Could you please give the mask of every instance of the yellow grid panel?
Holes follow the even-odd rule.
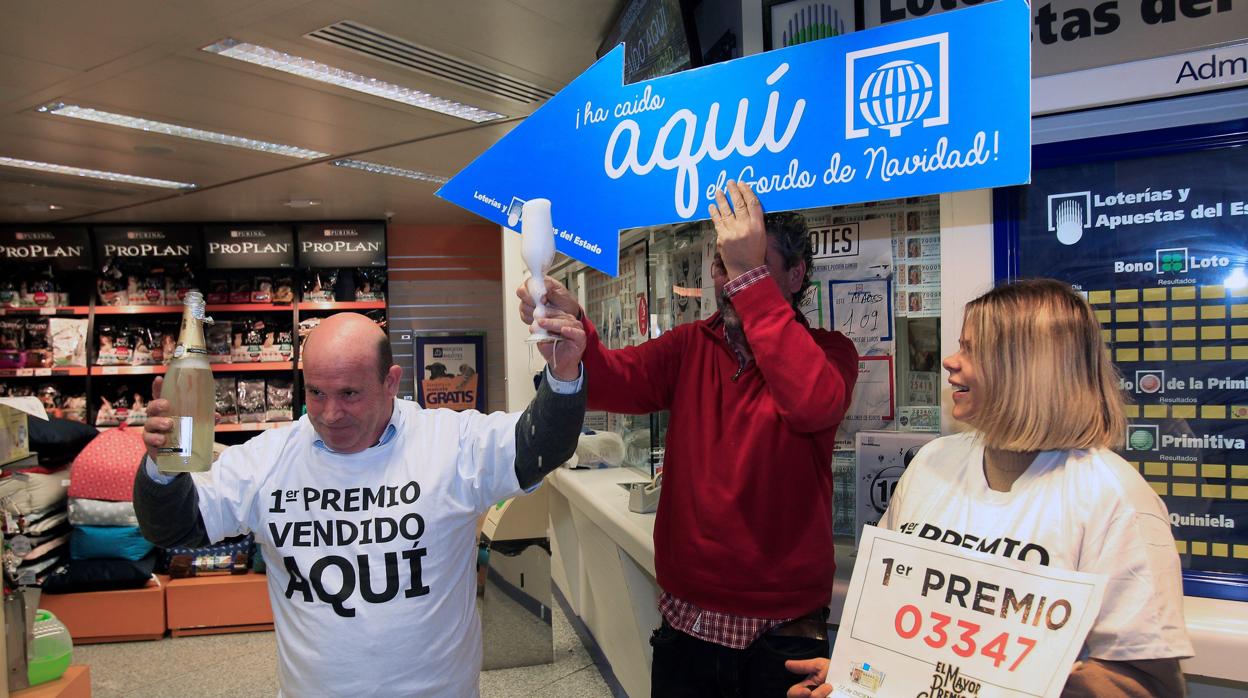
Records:
[[[1196,485],[1191,483],[1173,483],[1172,488],[1172,493],[1174,496],[1193,497],[1197,496]]]
[[[1174,347],[1171,352],[1173,361],[1186,361],[1195,360],[1196,356],[1196,351],[1194,347]]]
[[[1111,298],[1111,291],[1090,291],[1088,294],[1088,300],[1090,304],[1106,304],[1110,302]]]
[[[1174,327],[1171,332],[1171,336],[1174,341],[1194,341],[1196,336],[1196,328],[1189,326],[1187,327]]]
[[[1248,360],[1248,346],[1236,346],[1232,348],[1232,359],[1237,360]]]
[[[1219,299],[1224,298],[1226,294],[1225,287],[1221,285],[1200,286],[1200,297],[1203,299]]]
[[[1118,309],[1115,315],[1117,323],[1130,322],[1139,322],[1139,309]]]
[[[1168,332],[1166,328],[1161,327],[1159,328],[1145,328],[1143,334],[1145,341],[1158,341],[1163,342],[1168,340]],[[1245,335],[1248,336],[1248,325],[1245,325]],[[1145,310],[1146,314],[1149,310]]]
[[[1167,318],[1167,309],[1164,307],[1158,307],[1156,308],[1147,308],[1143,309],[1143,320],[1151,322],[1164,322]]]
[[[1201,405],[1201,419],[1227,419],[1227,410],[1225,405]]]
[[[1168,357],[1168,352],[1166,348],[1162,347],[1152,347],[1143,349],[1143,357],[1145,361],[1165,361]]]
[[[1175,287],[1171,289],[1171,300],[1191,300],[1195,299],[1196,295],[1194,286],[1182,286],[1180,287]]]
[[[1216,557],[1229,557],[1229,546],[1225,543],[1215,543],[1212,544],[1212,554]]]
[[[1231,487],[1231,498],[1237,500],[1248,500],[1248,486],[1241,486],[1237,485]]]
[[[1206,542],[1194,541],[1190,543],[1192,554],[1197,555],[1208,555],[1208,547]]]
[[[1140,409],[1138,405],[1125,405],[1124,408],[1125,415],[1130,418],[1139,418]]]
[[[1171,318],[1174,320],[1191,320],[1195,319],[1195,306],[1176,306],[1171,308]]]
[[[1164,496],[1168,494],[1168,488],[1167,483],[1163,482],[1149,481],[1149,484],[1155,492],[1159,495]]]
[[[1197,406],[1193,404],[1186,404],[1182,405],[1172,405],[1172,416],[1176,419],[1195,419],[1197,415]]]
[[[1167,300],[1167,289],[1163,287],[1158,288],[1147,288],[1143,289],[1143,301],[1163,301]]]
[[[1211,319],[1226,319],[1226,307],[1221,305],[1217,306],[1212,306],[1206,305],[1201,307],[1201,318],[1206,320]]]
[[[1236,544],[1233,548],[1233,557],[1240,559],[1248,559],[1248,545],[1244,545]]]
[[[1201,327],[1201,340],[1222,340],[1226,339],[1226,329],[1224,326],[1216,325],[1206,325]]]
[[[1144,474],[1152,476],[1167,476],[1168,472],[1167,463],[1163,462],[1144,462]]]
[[[1231,326],[1231,335],[1232,339],[1243,339],[1248,338],[1248,324],[1240,324]]]
[[[1225,465],[1219,464],[1203,464],[1201,469],[1202,477],[1207,478],[1227,478],[1227,469]]]
[[[1181,555],[1187,553],[1187,542],[1180,540],[1176,540],[1175,545],[1177,553]]]
[[[1233,465],[1231,468],[1233,478],[1238,479],[1248,479],[1248,465]]]
[[[1158,405],[1145,405],[1143,411],[1144,418],[1164,418],[1168,417],[1167,405],[1163,404]]]
[[[1102,329],[1101,333],[1102,335],[1102,341],[1109,343],[1113,343],[1113,335],[1112,330],[1106,329]]]
[[[1116,333],[1116,341],[1121,342],[1138,342],[1140,334],[1138,329],[1119,329]]]
[[[1173,477],[1195,477],[1196,473],[1196,464],[1192,463],[1174,463],[1171,468]]]
[[[1226,498],[1227,492],[1227,487],[1224,485],[1214,485],[1206,484],[1201,487],[1202,496],[1206,498],[1221,499]]]
[[[1248,304],[1236,303],[1238,304],[1232,304],[1231,309],[1231,318],[1248,318]]]
[[[1210,347],[1206,346],[1201,348],[1201,358],[1205,361],[1217,361],[1226,360],[1227,356],[1226,347]]]
[[[1120,362],[1134,362],[1139,360],[1139,349],[1117,349],[1116,360]]]
[[[1095,312],[1098,322],[1105,324],[1111,322],[1112,318],[1112,311],[1108,310],[1096,310]]]
[[[1115,293],[1115,301],[1118,303],[1134,303],[1139,301],[1139,291],[1136,289],[1118,289]]]

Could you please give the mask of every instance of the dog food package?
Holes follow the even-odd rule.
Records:
[[[230,302],[230,283],[228,278],[222,277],[209,278],[205,295],[206,304],[226,304]]]
[[[215,408],[218,424],[237,424],[239,420],[237,405],[238,398],[236,380],[233,376],[226,377],[215,377]]]
[[[240,423],[257,423],[265,421],[266,407],[266,381],[262,378],[258,379],[250,378],[238,378],[237,383],[237,393],[238,397],[237,408]]]
[[[52,354],[52,365],[59,367],[86,367],[86,338],[88,323],[88,319],[72,318],[54,318],[48,318],[51,350]]]
[[[26,352],[25,365],[29,368],[45,368],[53,366],[53,361],[49,338],[49,320],[45,317],[27,318],[25,332],[25,346]]]
[[[355,291],[356,300],[361,302],[370,301],[385,301],[384,291],[386,280],[386,273],[385,269],[362,268],[355,271],[356,286]]]
[[[208,354],[208,360],[213,363],[228,363],[232,361],[231,350],[233,327],[233,322],[229,320],[215,320],[213,324],[204,326],[206,347]]]
[[[96,365],[111,366],[130,365],[133,346],[133,339],[128,328],[110,321],[99,325],[97,337],[98,341],[96,356]]]
[[[233,277],[230,281],[230,291],[229,302],[233,304],[247,303],[251,302],[252,283],[250,278],[241,275]]]
[[[272,277],[268,276],[258,276],[254,278],[250,299],[251,303],[273,303],[273,296],[274,286]]]
[[[318,269],[309,270],[305,279],[303,299],[306,302],[335,302],[335,287],[339,273],[337,269]]]
[[[293,278],[289,275],[276,277],[274,282],[273,303],[284,304],[294,303],[294,283]]]
[[[290,379],[268,378],[266,388],[266,411],[265,420],[270,422],[289,421],[293,420],[293,386]]]

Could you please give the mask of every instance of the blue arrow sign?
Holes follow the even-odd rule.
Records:
[[[778,50],[623,86],[623,47],[616,47],[443,186],[438,195],[494,222],[515,229],[523,201],[536,197],[550,198],[558,250],[610,275],[618,273],[618,230],[704,218],[715,191],[731,179],[751,183],[767,211],[779,211],[1027,183],[1030,171],[1030,10],[1026,0],[1000,1]]]

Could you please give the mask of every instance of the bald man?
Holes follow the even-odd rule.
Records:
[[[328,317],[309,337],[302,352],[306,415],[288,428],[271,430],[225,451],[209,473],[171,477],[159,473],[153,459],[173,426],[167,400],[151,401],[143,436],[149,453],[136,476],[133,501],[144,536],[160,547],[197,546],[252,532],[264,557],[277,634],[281,696],[476,696],[481,660],[480,624],[475,605],[476,520],[493,504],[537,487],[544,475],[572,456],[583,420],[586,402],[580,363],[586,332],[572,316],[558,315],[542,321],[542,326],[565,341],[538,345],[549,366],[534,401],[520,414],[425,409],[396,397],[402,369],[393,362],[387,335],[363,315],[344,313]]]

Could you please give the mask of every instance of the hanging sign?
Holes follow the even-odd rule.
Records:
[[[44,229],[12,229],[0,231],[0,261],[7,265],[37,263],[49,263],[55,271],[87,271],[92,268],[91,249],[86,228],[48,228]]]
[[[386,267],[386,230],[383,223],[327,223],[299,225],[297,232],[299,266],[307,268]]]
[[[621,85],[625,47],[615,48],[441,188],[438,195],[500,225],[517,229],[522,203],[529,198],[550,198],[557,250],[611,275],[618,273],[618,231],[624,228],[680,222],[702,217],[728,179],[751,183],[767,210],[779,211],[1026,183],[1030,167],[1030,10],[1025,0],[1000,0],[968,9],[803,44],[625,86]]]
[[[873,526],[865,526],[826,678],[834,687],[832,696],[991,696],[995,698],[1058,698],[1099,610],[1107,577],[1019,562]]]
[[[295,247],[292,230],[289,226],[275,225],[230,226],[214,225],[205,227],[203,232],[206,266],[210,269],[259,269],[292,268],[294,264]]]
[[[197,258],[200,248],[198,239],[192,230],[178,228],[131,227],[112,226],[93,228],[97,260],[161,262],[189,261]]]

